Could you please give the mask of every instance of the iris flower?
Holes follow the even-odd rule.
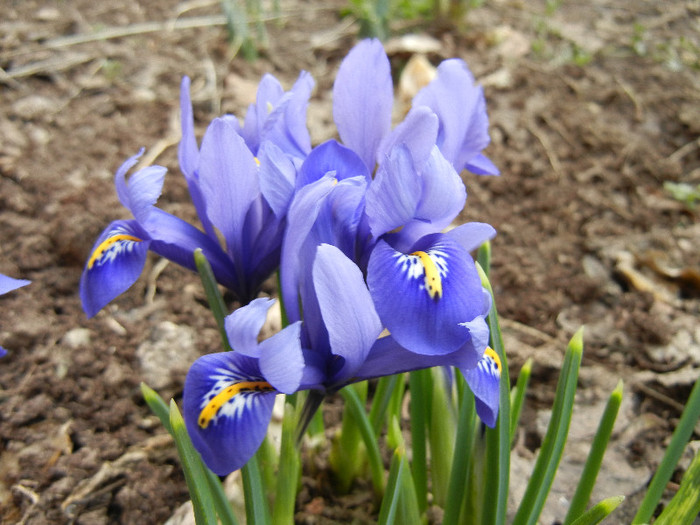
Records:
[[[477,398],[477,410],[486,423],[493,426],[498,407],[498,381],[500,370],[486,346],[488,331],[481,330],[472,340],[474,348],[463,347],[445,355],[421,355],[403,348],[392,336],[380,337],[383,328],[361,271],[339,248],[323,243],[317,248],[312,270],[312,283],[316,293],[319,319],[312,320],[306,309],[303,323],[296,322],[261,343],[257,344],[257,335],[264,322],[271,300],[259,299],[237,310],[227,318],[225,325],[233,351],[206,355],[198,359],[189,371],[185,384],[183,404],[186,424],[193,442],[206,464],[217,474],[224,475],[243,466],[259,447],[270,420],[275,394],[310,389],[323,396],[356,381],[434,366],[457,366],[462,370]],[[305,341],[303,324],[315,322],[323,325],[326,337]]]
[[[194,135],[194,125],[188,78],[183,79],[181,90],[181,108],[183,137],[179,149],[180,165],[187,181],[190,194],[204,231],[156,207],[156,202],[161,192],[166,169],[159,166],[150,166],[140,170],[127,179],[126,173],[135,165],[140,154],[127,160],[116,173],[115,184],[120,201],[134,216],[134,220],[121,220],[111,223],[96,240],[82,275],[80,291],[84,310],[90,317],[131,286],[141,274],[149,250],[195,271],[193,252],[200,247],[211,264],[218,282],[235,293],[238,299],[245,304],[255,297],[262,283],[278,267],[286,210],[291,198],[286,186],[293,185],[297,165],[310,149],[310,140],[305,125],[305,109],[314,82],[304,72],[290,92],[285,93],[274,77],[266,76],[261,83],[256,104],[249,109],[242,127],[234,116],[217,117],[209,126],[199,149]],[[220,245],[219,236],[223,238],[225,245]]]
[[[1,295],[27,285],[32,281],[20,279],[15,279],[2,274],[0,274],[0,295]],[[4,348],[0,346],[0,357],[5,356],[7,352]]]

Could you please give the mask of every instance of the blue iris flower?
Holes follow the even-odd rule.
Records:
[[[166,169],[159,166],[145,167],[127,178],[127,173],[136,163],[140,154],[127,160],[116,173],[115,184],[120,201],[134,216],[134,220],[121,220],[111,223],[96,240],[82,275],[80,289],[83,308],[90,317],[131,286],[141,273],[149,250],[195,271],[193,252],[200,247],[211,264],[217,281],[235,293],[238,299],[245,304],[255,297],[261,285],[278,266],[286,212],[293,191],[297,168],[310,149],[310,140],[305,125],[305,111],[314,81],[304,72],[290,91],[285,93],[277,81],[269,75],[263,78],[256,103],[248,110],[243,127],[233,115],[216,118],[209,126],[198,149],[194,133],[194,125],[188,78],[184,78],[181,87],[181,114],[183,137],[179,149],[179,160],[195,208],[204,231],[156,207],[156,201],[161,193]]]
[[[323,243],[316,249],[311,272],[311,283],[315,291],[317,310],[312,315],[304,307],[304,321],[293,323],[275,335],[258,344],[257,337],[272,301],[258,298],[227,317],[225,326],[233,351],[206,355],[198,359],[188,372],[183,397],[184,415],[189,434],[205,462],[216,474],[224,475],[243,466],[262,443],[269,423],[275,394],[310,389],[325,395],[356,381],[435,366],[455,366],[461,368],[477,397],[477,410],[486,423],[493,426],[498,405],[496,394],[494,406],[494,384],[498,385],[500,370],[493,360],[494,353],[486,350],[482,359],[474,359],[472,351],[461,348],[446,355],[422,355],[405,349],[391,336],[380,337],[383,327],[360,269],[337,247]],[[325,337],[309,338],[305,324],[314,322],[324,325]],[[485,349],[489,331],[481,326],[479,336]]]
[[[15,279],[2,274],[0,274],[0,295],[2,295],[9,292],[24,286],[28,285],[32,281],[20,279]],[[7,352],[4,348],[0,346],[0,357],[5,356]]]

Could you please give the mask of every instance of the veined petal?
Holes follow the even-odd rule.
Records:
[[[485,242],[495,237],[496,231],[492,226],[486,223],[474,222],[461,225],[446,233],[447,236],[453,239],[457,242],[468,252],[475,250]]]
[[[143,152],[143,148],[137,155],[130,158],[118,169],[115,175],[115,184],[120,201],[126,208],[130,210],[136,220],[142,222],[146,220],[162,191],[164,179],[167,169],[161,166],[149,166],[134,173],[126,181],[126,173],[136,163]]]
[[[485,101],[482,88],[474,84],[474,78],[464,62],[458,58],[442,61],[438,69],[436,78],[416,95],[413,101],[414,106],[427,106],[437,114],[440,121],[440,127],[438,135],[438,145],[444,155],[459,172],[463,169],[489,144],[488,123]]]
[[[178,153],[179,164],[182,171],[188,181],[194,177],[199,164],[199,151],[194,132],[194,121],[192,105],[190,97],[190,77],[184,76],[181,83],[180,100],[182,138],[179,144]]]
[[[406,254],[395,250],[384,241],[379,241],[371,254],[368,267],[367,282],[378,313],[384,325],[401,346],[418,353],[430,355],[444,355],[463,347],[471,337],[470,331],[463,324],[483,314],[484,298],[480,281],[473,261],[468,253],[454,241],[441,234],[433,234],[423,238]]]
[[[292,394],[298,390],[303,377],[305,365],[300,339],[301,322],[294,322],[260,343],[260,355],[259,364],[261,372],[266,379],[277,391],[287,394]]]
[[[439,231],[448,226],[461,211],[464,207],[467,196],[463,181],[453,167],[442,154],[436,146],[432,151],[429,159],[422,170],[421,177],[423,184],[422,196],[416,214],[416,218],[431,223]]]
[[[343,61],[337,74],[333,90],[333,115],[342,142],[360,155],[370,171],[374,170],[377,152],[381,141],[391,130],[391,115],[393,103],[393,89],[390,64],[380,40],[373,39],[361,41],[351,50]]]
[[[420,168],[428,159],[434,146],[436,145],[439,125],[439,119],[430,108],[421,106],[412,108],[401,123],[396,126],[383,140],[379,148],[377,162],[381,164],[386,156],[391,154],[391,150],[398,145],[405,145],[411,154],[414,164]]]
[[[137,280],[143,269],[151,239],[136,221],[115,221],[110,224],[99,237],[94,245],[81,277],[80,286],[80,295],[84,311],[88,317],[92,317],[109,302],[125,291]]]
[[[266,434],[277,392],[260,373],[257,360],[232,352],[205,355],[194,362],[187,375],[183,395],[183,411],[188,432],[194,445],[209,468],[218,475],[225,475],[244,466],[260,446]]]
[[[501,373],[501,364],[500,359],[496,352],[488,346],[477,366],[471,369],[461,369],[466,380],[475,397],[476,407],[478,415],[486,425],[492,428],[495,426],[499,407],[499,385]]]
[[[367,289],[360,269],[336,247],[328,244],[323,244],[318,247],[313,269],[313,281],[323,319],[328,332],[332,353],[344,358],[344,365],[336,379],[340,381],[351,377],[364,361],[370,349],[382,330],[382,325],[373,305],[371,297]]]
[[[337,180],[342,180],[358,176],[364,176],[370,183],[371,175],[362,159],[351,149],[331,139],[313,149],[302,165],[296,181],[296,189],[300,188],[318,180],[327,174],[332,172]]]
[[[31,283],[31,281],[22,279],[15,279],[2,274],[0,274],[0,295],[4,294],[19,288],[27,285]]]
[[[229,254],[240,253],[240,241],[247,212],[254,200],[258,198],[260,193],[258,174],[258,168],[253,155],[233,125],[218,117],[211,123],[204,136],[200,154],[201,163],[199,171],[200,187],[206,204],[208,217],[224,236]]]
[[[405,225],[415,217],[422,190],[421,180],[415,169],[410,152],[406,145],[400,145],[393,148],[389,157],[380,164],[375,177],[367,190],[366,201],[366,212],[371,232],[374,237],[378,238],[385,233]]]
[[[258,336],[266,320],[267,313],[270,307],[274,304],[274,300],[263,298],[259,298],[252,301],[247,305],[239,308],[225,318],[225,327],[231,348],[243,355],[256,358],[260,357],[258,346]]]
[[[261,144],[258,153],[258,159],[260,163],[260,188],[263,196],[270,206],[276,217],[280,218],[285,217],[294,194],[296,173],[296,169],[291,159],[276,145],[268,140]]]

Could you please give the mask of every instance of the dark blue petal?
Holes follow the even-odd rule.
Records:
[[[370,349],[382,330],[382,325],[372,303],[372,299],[367,289],[360,269],[335,246],[324,244],[318,247],[313,269],[313,280],[323,320],[328,331],[330,346],[333,353],[344,358],[344,365],[336,379],[341,381],[352,376],[364,361]]]
[[[92,317],[109,302],[129,288],[139,277],[143,269],[151,240],[136,221],[115,221],[110,224],[99,237],[92,248],[90,257],[87,262],[82,274],[80,284],[80,295],[83,308],[88,317]]]
[[[276,392],[260,373],[256,360],[233,352],[204,355],[192,365],[186,379],[183,395],[183,411],[188,432],[193,443],[207,466],[218,475],[225,475],[244,466],[260,446],[265,436],[273,408]]]
[[[427,355],[444,355],[459,349],[467,343],[471,336],[469,330],[464,324],[483,314],[484,298],[479,277],[470,255],[455,242],[441,234],[434,234],[426,237],[416,244],[408,254],[396,251],[384,241],[377,243],[370,257],[367,280],[377,311],[383,323],[397,341],[408,350]]]
[[[377,152],[381,141],[391,130],[391,117],[393,102],[393,88],[389,61],[380,41],[374,39],[363,41],[356,45],[344,59],[337,74],[333,90],[333,115],[342,142],[360,155],[370,171],[374,170]]]
[[[32,281],[20,279],[15,279],[2,274],[0,274],[0,295],[4,294],[24,286],[28,285]]]
[[[302,165],[296,181],[296,189],[300,188],[318,180],[329,173],[333,173],[337,181],[358,176],[364,176],[369,183],[371,179],[371,174],[364,162],[354,151],[334,140],[329,140],[313,149]]]
[[[477,413],[484,423],[491,428],[495,427],[499,406],[499,386],[501,371],[501,365],[499,357],[493,349],[487,348],[483,356],[479,361],[477,366],[471,369],[461,369],[466,380],[475,397]]]

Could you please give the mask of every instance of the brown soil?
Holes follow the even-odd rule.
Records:
[[[170,169],[160,206],[184,218],[194,217],[176,160],[179,82],[184,74],[191,76],[199,137],[209,119],[223,112],[242,114],[262,73],[272,72],[288,87],[304,68],[318,81],[308,117],[316,143],[332,134],[330,90],[339,61],[354,43],[357,27],[338,15],[343,3],[284,1],[279,22],[269,24],[269,46],[252,64],[232,54],[224,27],[214,21],[197,28],[172,27],[179,5],[175,0],[109,2],[32,0],[5,4],[0,28],[0,273],[33,280],[32,285],[2,297],[1,344],[11,351],[0,363],[0,514],[3,523],[163,523],[188,496],[174,447],[140,398],[139,381],[155,382],[162,396],[178,398],[187,364],[197,354],[217,348],[217,334],[196,276],[172,265],[163,268],[155,258],[132,289],[90,321],[83,316],[77,293],[80,272],[94,239],[111,220],[127,217],[113,189],[112,172],[143,145]],[[499,232],[494,244],[492,277],[514,373],[529,355],[536,360],[517,456],[528,460],[539,443],[565,343],[581,323],[588,325],[579,399],[582,418],[587,406],[599,406],[621,376],[626,382],[625,401],[612,448],[634,473],[626,495],[633,496],[643,488],[700,369],[700,228],[697,213],[671,197],[662,187],[666,181],[700,184],[700,44],[696,3],[615,0],[576,3],[495,1],[468,12],[464,25],[418,27],[441,45],[427,56],[433,64],[455,55],[465,59],[487,92],[493,142],[487,152],[504,173],[497,179],[464,174],[469,196],[463,219],[490,222]],[[372,520],[363,483],[347,498],[334,497],[319,477],[307,481],[300,496],[298,521],[305,523],[362,523]],[[182,361],[160,371],[150,357],[155,341],[165,339],[181,350]],[[130,35],[79,42],[68,38],[114,27],[142,29]],[[220,14],[218,1],[180,14],[180,19]],[[571,432],[585,435],[596,424],[575,417]],[[391,54],[397,74],[411,53],[404,49]],[[555,505],[542,520],[549,523],[562,516]],[[571,487],[559,481],[561,494],[571,496]],[[149,22],[163,22],[154,31],[143,31]]]

